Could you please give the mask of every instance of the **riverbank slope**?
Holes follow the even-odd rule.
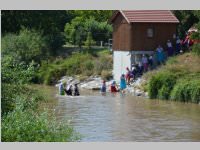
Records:
[[[142,87],[144,91],[148,91],[148,94],[151,99],[157,99],[172,100],[177,101],[188,102],[199,103],[200,101],[200,57],[190,52],[188,52],[181,55],[175,56],[168,59],[165,65],[161,65],[158,69],[151,71],[147,73],[143,76],[143,79],[147,81],[140,86]]]

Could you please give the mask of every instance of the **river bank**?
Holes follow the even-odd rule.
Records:
[[[62,120],[58,122],[53,110],[54,106],[55,106],[57,101],[55,95],[55,88],[47,86],[41,85],[16,85],[18,86],[10,85],[5,85],[4,83],[3,88],[4,92],[2,98],[2,102],[4,107],[2,107],[4,113],[1,118],[1,141],[5,142],[9,141],[10,142],[70,142],[79,140],[79,136],[77,132],[66,122]],[[14,87],[17,88],[17,92],[11,93],[4,93],[9,91],[10,87]],[[13,101],[6,102],[7,99],[12,99]]]
[[[127,86],[125,91],[128,93],[132,93],[136,96],[141,96],[146,98],[155,99],[167,100],[180,101],[185,102],[200,103],[200,66],[199,68],[200,61],[199,57],[190,52],[191,53],[187,53],[169,58],[164,65],[159,66],[155,69],[146,73],[141,77],[137,78],[134,82]],[[80,88],[91,90],[100,90],[102,83],[103,78],[100,76],[90,76],[84,80],[79,80],[79,76],[64,76],[57,82],[59,83],[63,82],[69,84],[78,83]],[[113,80],[107,80],[106,84],[108,90]],[[119,83],[116,84],[119,86]]]

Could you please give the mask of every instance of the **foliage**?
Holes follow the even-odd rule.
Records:
[[[192,48],[192,50],[196,55],[200,56],[200,43],[196,44],[194,44]]]
[[[18,64],[22,62],[22,61],[26,63],[27,64],[29,64],[32,60],[38,63],[39,63],[44,56],[47,55],[47,45],[44,38],[42,36],[39,32],[32,30],[24,29],[20,31],[19,34],[9,34],[5,35],[2,39],[2,57],[6,57],[8,55],[13,58],[13,62]]]
[[[190,27],[192,27],[195,23],[199,22],[200,19],[198,15],[197,15],[199,12],[199,10],[177,10],[173,11],[175,15],[178,19],[180,22],[178,26],[178,33],[181,38],[183,38]]]
[[[167,72],[159,72],[150,79],[149,84],[148,93],[150,97],[151,98],[168,99],[168,98],[173,87],[176,82],[176,79],[173,73]]]
[[[110,54],[98,54],[101,52],[97,52],[97,56],[93,56],[93,53],[75,53],[73,54],[69,57],[65,59],[63,59],[55,60],[55,61],[51,63],[47,63],[43,62],[38,72],[38,80],[42,83],[48,84],[50,85],[54,84],[63,76],[67,75],[71,76],[76,75],[83,75],[87,76],[94,75],[101,75],[101,72],[104,70],[108,70],[110,71],[112,67],[112,60],[109,55]],[[100,51],[109,51],[107,50],[108,49]],[[92,50],[90,51],[94,51],[96,50]]]
[[[104,80],[108,80],[112,78],[112,71],[104,70],[102,70],[101,75],[102,79]]]
[[[79,45],[79,47],[81,47],[83,43],[82,42],[86,40],[86,44],[89,41],[87,40],[92,39],[97,42],[98,41],[102,41],[107,42],[108,40],[111,36],[112,30],[112,26],[110,25],[106,22],[99,22],[94,19],[95,18],[84,19],[84,18],[79,16],[79,17],[74,18],[71,22],[72,23],[67,23],[65,26],[65,30],[66,38],[68,42],[74,44]],[[81,38],[81,42],[80,40]]]
[[[178,82],[177,83],[174,87],[171,93],[170,98],[172,100],[187,102],[199,103],[200,101],[200,81],[199,79],[193,80],[189,80],[183,79]]]
[[[111,10],[75,10],[74,13],[75,16],[80,16],[85,19],[93,18],[99,22],[103,22],[108,21],[108,20],[112,15],[113,11]]]
[[[91,32],[88,32],[86,41],[84,43],[87,49],[88,48],[90,50],[91,50],[91,46],[95,44],[95,41],[93,40]]]
[[[22,111],[22,110],[19,105],[13,112],[11,112],[2,118],[2,141],[5,142],[61,142],[74,141],[80,138],[78,136],[74,134],[74,132],[73,128],[63,123],[58,123],[55,118],[56,117],[50,117],[46,111],[41,114],[34,113],[33,111],[26,111],[28,110]]]
[[[55,54],[55,50],[59,48],[66,42],[63,41],[65,41],[64,37],[62,33],[64,30],[65,23],[71,21],[71,20],[74,16],[73,12],[69,11],[59,10],[36,10],[38,11],[32,10],[5,10],[3,11],[2,12],[2,31],[3,35],[8,33],[12,33],[17,34],[24,28],[26,28],[30,30],[34,30],[40,33],[41,33],[42,37],[46,37],[50,52],[48,53],[53,54]]]
[[[200,70],[199,65],[200,61],[199,56],[195,55],[192,53],[185,53],[185,54],[173,57],[167,60],[166,65],[156,70],[149,72],[144,76],[146,76],[146,80],[148,80],[147,85],[148,83],[148,90],[150,98],[155,98],[168,100],[168,99],[172,100],[177,101],[189,102],[198,103],[200,97],[199,94],[199,89],[200,81],[199,83],[200,75]]]

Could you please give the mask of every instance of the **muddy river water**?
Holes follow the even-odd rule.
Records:
[[[151,100],[139,97],[135,97],[129,94],[121,94],[119,93],[115,95],[109,94],[103,96],[98,92],[81,91],[82,97],[71,98],[66,96],[58,96],[54,108],[58,119],[65,120],[69,120],[71,125],[73,125],[74,129],[82,135],[82,139],[79,141],[94,142],[120,142],[141,141],[145,142],[156,141],[200,141],[200,105],[196,104],[174,102],[168,101]]]

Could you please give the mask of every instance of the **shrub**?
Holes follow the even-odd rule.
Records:
[[[171,100],[175,100],[179,101],[188,102],[199,103],[200,101],[200,80],[189,80],[183,79],[179,81],[174,87],[171,93],[170,98]]]
[[[44,57],[47,53],[47,45],[44,38],[42,36],[39,32],[32,30],[22,29],[18,35],[14,34],[9,34],[5,35],[2,39],[2,56],[7,55],[9,55],[13,57],[14,61],[18,63],[18,64],[23,61],[24,62],[27,64],[28,64],[33,60],[36,62],[40,62]]]
[[[157,75],[152,76],[149,82],[148,87],[148,92],[151,99],[155,98],[168,99],[170,94],[170,90],[171,91],[173,87],[176,82],[176,78],[175,77],[172,73],[168,72],[160,72],[156,74]]]
[[[194,53],[199,56],[200,56],[200,43],[196,44],[194,44],[192,48],[193,53]]]
[[[2,118],[2,132],[1,140],[4,142],[56,142],[61,142],[74,141],[79,139],[79,138],[75,133],[72,127],[69,126],[63,123],[58,123],[55,118],[56,117],[50,117],[47,112],[43,112],[42,114],[37,114],[32,111],[23,111],[19,108],[16,108],[15,110]]]
[[[94,69],[95,67],[95,72],[99,75],[101,75],[101,72],[104,70],[111,70],[113,66],[113,63],[111,58],[109,57],[105,57],[103,56],[101,57],[97,60],[96,60],[94,64],[95,65]]]
[[[101,75],[102,79],[106,80],[110,80],[108,79],[112,78],[112,72],[110,71],[103,70],[101,73]]]
[[[23,105],[24,109],[33,109],[37,108],[38,104],[39,101],[43,101],[44,99],[44,98],[40,92],[39,91],[39,90],[29,88],[25,85],[15,84],[4,84],[6,83],[2,84],[2,89],[1,106],[1,114],[3,115],[14,110],[16,106],[16,103],[20,103],[16,101],[16,97],[21,97],[21,102],[23,102]]]
[[[94,69],[94,65],[92,60],[88,60],[84,62],[83,61],[82,68],[84,70],[93,70]]]

